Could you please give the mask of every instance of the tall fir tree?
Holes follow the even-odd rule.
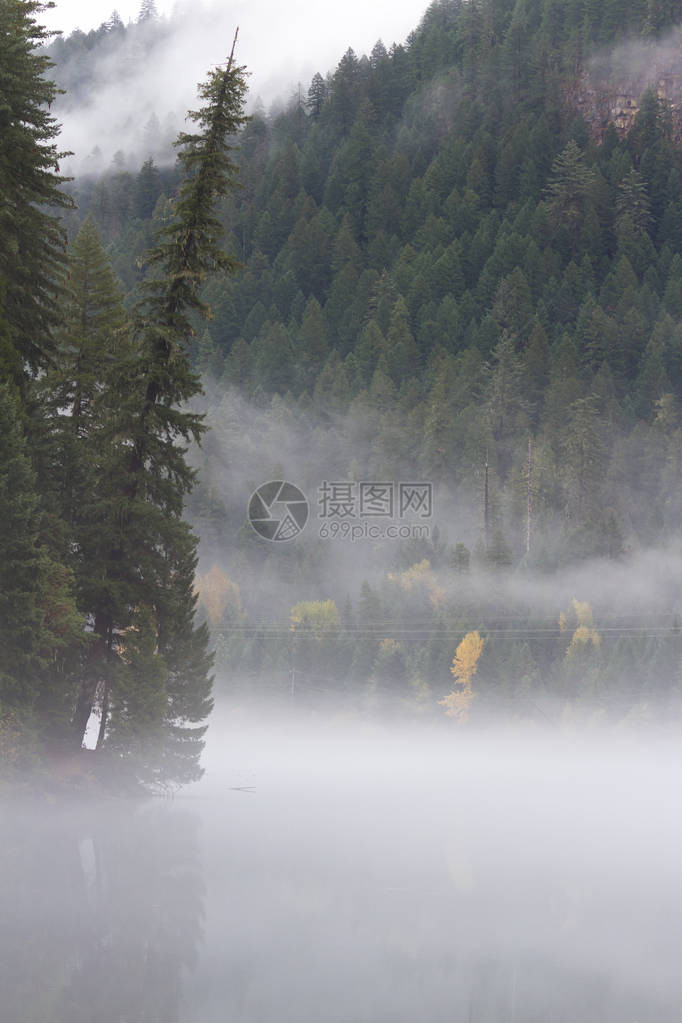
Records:
[[[0,714],[4,705],[32,707],[37,693],[40,662],[40,639],[43,617],[40,607],[40,594],[42,578],[39,544],[39,506],[35,476],[29,459],[26,441],[21,427],[17,401],[6,384],[0,384],[0,513],[3,525],[0,534]]]
[[[74,692],[74,670],[86,641],[82,620],[76,609],[71,575],[61,562],[54,557],[45,536],[46,524],[28,445],[22,426],[18,399],[7,384],[0,384],[0,593],[0,727],[7,713],[13,714],[23,728],[32,730],[37,755],[46,748],[61,746],[67,736]]]
[[[58,127],[49,109],[58,90],[47,74],[52,64],[40,47],[50,35],[35,19],[47,6],[30,0],[4,0],[0,5],[0,314],[0,435],[0,510],[2,521],[0,600],[0,690],[0,705],[13,704],[21,728],[30,726],[39,744],[55,744],[66,734],[73,695],[72,669],[85,640],[81,621],[75,608],[72,576],[59,551],[60,526],[57,513],[44,497],[45,479],[36,450],[41,431],[36,431],[34,383],[45,371],[53,356],[65,273],[65,231],[56,213],[72,203],[60,189]]]
[[[43,468],[45,487],[53,494],[56,507],[67,528],[69,543],[82,551],[83,539],[79,531],[91,518],[89,506],[98,495],[93,490],[93,473],[104,446],[111,412],[113,379],[117,365],[129,352],[123,296],[103,247],[93,220],[87,217],[69,251],[68,278],[63,305],[63,321],[56,335],[56,351],[47,373],[36,385],[49,439],[46,447],[51,464]]]
[[[175,207],[175,220],[160,231],[159,243],[149,256],[151,275],[144,287],[145,295],[133,314],[131,356],[122,360],[114,387],[118,402],[113,418],[113,443],[102,476],[102,486],[110,496],[108,516],[100,524],[99,550],[90,559],[98,578],[99,601],[94,621],[95,651],[84,677],[74,717],[74,740],[80,745],[96,700],[110,715],[111,734],[119,745],[132,728],[139,739],[136,715],[131,711],[130,680],[136,663],[144,664],[150,655],[150,629],[155,633],[155,653],[163,670],[137,672],[136,702],[147,707],[164,707],[155,773],[157,780],[186,780],[197,775],[204,720],[210,708],[211,683],[207,628],[194,625],[195,594],[193,589],[197,540],[182,516],[184,499],[196,476],[185,460],[186,444],[201,437],[203,417],[182,407],[200,391],[200,381],[191,368],[186,349],[194,335],[190,315],[207,313],[199,292],[207,276],[217,270],[233,271],[236,263],[219,249],[221,227],[212,210],[217,199],[235,186],[236,168],[229,154],[228,140],[247,121],[242,112],[246,89],[245,72],[231,56],[226,68],[213,70],[199,92],[206,106],[190,114],[200,131],[179,135],[179,160],[186,173]],[[145,631],[131,669],[120,670],[129,629]],[[101,744],[107,748],[107,722],[100,726]]]
[[[21,383],[25,377],[43,368],[53,349],[52,332],[59,318],[58,301],[64,274],[65,231],[55,212],[70,205],[70,200],[59,188],[65,179],[59,175],[59,162],[64,155],[57,148],[58,125],[50,110],[58,90],[47,74],[52,64],[41,48],[50,34],[34,20],[48,6],[33,0],[3,0],[0,4],[0,218],[0,303],[7,330],[7,342],[2,346],[0,374]]]

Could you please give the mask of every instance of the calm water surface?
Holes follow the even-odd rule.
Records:
[[[463,739],[460,732],[393,731],[389,728],[264,720],[252,712],[219,718],[211,730],[204,781],[170,801],[3,805],[0,856],[0,1020],[4,1023],[172,1023],[233,1023],[459,1021],[466,1023],[646,1023],[682,1020],[682,766],[677,743],[598,738],[588,744],[557,735],[488,733]]]

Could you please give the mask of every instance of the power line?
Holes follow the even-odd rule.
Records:
[[[475,627],[484,630],[487,635],[517,636],[530,635],[546,635],[571,636],[575,629],[562,629],[558,626],[545,628],[489,628],[479,622],[474,626],[463,626],[459,625],[455,628],[404,627],[388,625],[374,628],[342,627],[326,630],[296,626],[295,631],[290,625],[269,623],[239,626],[235,625],[218,626],[217,631],[222,633],[245,634],[288,635],[309,636],[319,639],[328,639],[346,636],[367,636],[386,639],[386,633],[416,638],[434,636],[455,637]],[[641,625],[605,627],[595,628],[598,635],[667,635],[671,638],[678,638],[681,634],[667,626],[649,626]]]

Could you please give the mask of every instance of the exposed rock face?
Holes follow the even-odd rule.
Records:
[[[679,45],[660,47],[638,44],[614,52],[608,59],[601,62],[594,62],[580,74],[572,100],[573,104],[591,126],[593,137],[601,143],[606,128],[612,124],[621,136],[627,135],[633,126],[639,109],[642,96],[647,90],[652,90],[668,105],[672,122],[673,136],[678,143],[682,141],[682,50]]]

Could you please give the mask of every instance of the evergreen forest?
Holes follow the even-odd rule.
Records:
[[[245,114],[246,77],[235,59],[208,76],[191,132],[181,132],[174,154],[157,122],[148,125],[142,152],[119,153],[110,166],[65,180],[52,101],[77,107],[100,63],[121,48],[150,61],[169,28],[149,4],[128,27],[116,15],[94,32],[48,40],[35,1],[0,0],[0,129],[3,229],[0,250],[0,510],[0,759],[13,771],[64,748],[79,750],[95,716],[97,751],[141,781],[171,783],[194,779],[211,700],[211,673],[234,699],[257,697],[320,713],[420,715],[470,727],[500,716],[536,724],[678,722],[682,706],[680,548],[682,517],[682,156],[678,104],[656,79],[631,99],[628,125],[593,113],[629,88],[621,54],[637,52],[646,66],[682,29],[682,2],[664,0],[434,0],[407,40],[360,55],[351,49],[280,103]],[[263,541],[247,522],[248,495],[269,479],[300,485],[314,510],[321,482],[429,481],[434,508],[427,535],[383,542],[324,537],[316,520],[287,544]]]

